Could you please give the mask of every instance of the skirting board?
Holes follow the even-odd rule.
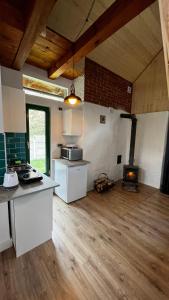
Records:
[[[0,253],[5,250],[11,247],[12,247],[13,243],[12,244],[12,239],[8,240],[7,240],[0,243]]]

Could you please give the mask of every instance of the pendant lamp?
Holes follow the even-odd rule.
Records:
[[[67,104],[75,106],[76,105],[80,104],[82,101],[80,97],[75,94],[74,78],[74,55],[73,58],[73,79],[70,89],[70,94],[64,98],[64,103]]]
[[[73,82],[70,89],[71,91],[69,95],[64,98],[64,102],[65,104],[76,105],[80,104],[82,101],[80,97],[75,94],[75,89],[74,82]]]

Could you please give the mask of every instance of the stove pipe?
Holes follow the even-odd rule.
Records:
[[[136,132],[137,120],[135,115],[133,114],[121,114],[120,117],[123,118],[131,119],[132,123],[131,128],[131,137],[130,144],[129,161],[129,165],[134,165],[134,156],[135,146]]]

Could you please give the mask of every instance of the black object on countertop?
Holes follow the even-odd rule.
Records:
[[[8,165],[8,170],[16,171],[18,176],[19,181],[24,184],[28,184],[30,183],[37,182],[43,179],[43,178],[42,174],[37,171],[37,170],[32,168],[26,161],[16,160],[12,160],[14,161],[10,161],[10,162]]]
[[[43,179],[43,176],[38,172],[34,169],[29,169],[31,170],[22,170],[18,172],[18,178],[21,183],[27,184],[39,181]]]

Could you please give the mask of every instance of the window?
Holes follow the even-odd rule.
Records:
[[[68,95],[68,89],[49,82],[47,81],[45,81],[35,78],[25,75],[23,75],[23,87],[26,94],[37,96],[54,100],[63,102],[64,98]]]

